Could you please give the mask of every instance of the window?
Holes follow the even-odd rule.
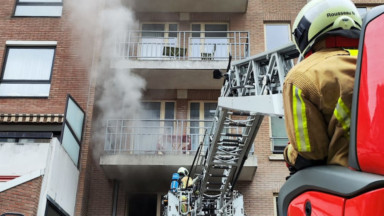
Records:
[[[16,5],[15,9],[14,16],[19,16],[38,17],[60,17],[62,14],[62,4],[63,6],[62,0],[16,0]]]
[[[290,28],[289,24],[280,24],[274,23],[272,24],[265,24],[265,46],[266,50],[273,50],[288,44],[291,40],[290,39]]]
[[[195,59],[202,60],[227,59],[228,57],[230,41],[229,42],[230,37],[228,35],[228,24],[192,24],[191,27],[192,31],[191,38],[189,38],[190,48],[191,49],[190,54],[190,58]]]
[[[8,46],[6,50],[6,54],[4,62],[3,72],[0,81],[0,97],[49,97],[51,78],[55,53],[55,47],[36,47]]]
[[[160,102],[142,102],[141,119],[145,121],[145,120],[149,120],[141,123],[146,125],[147,126],[152,126],[158,129],[158,127],[164,128],[164,130],[169,131],[173,130],[174,121],[175,113],[175,102],[171,102],[164,101]]]
[[[217,103],[215,102],[191,102],[190,105],[189,113],[190,125],[189,123],[191,137],[192,149],[196,150],[199,144],[203,139],[206,130],[209,130],[212,125],[215,112],[217,107]]]
[[[142,106],[139,115],[137,115],[138,118],[133,121],[131,126],[127,128],[129,132],[131,141],[131,145],[135,153],[140,154],[140,153],[151,154],[161,151],[168,151],[172,150],[172,137],[179,129],[174,119],[175,117],[175,102],[171,101],[149,101],[147,102],[141,102]]]
[[[9,142],[14,143],[49,143],[52,137],[53,137],[53,133],[51,132],[21,132],[16,131],[12,132],[0,132],[0,143],[5,143]]]
[[[141,52],[141,57],[145,58],[154,59],[162,58],[171,55],[169,50],[171,46],[173,51],[175,48],[178,44],[178,31],[177,33],[178,28],[178,24],[168,24],[161,23],[163,24],[156,24],[153,23],[149,24],[142,24]]]
[[[68,94],[67,100],[67,104],[65,113],[65,117],[63,125],[63,131],[61,139],[62,146],[66,151],[76,166],[78,167],[79,158],[80,154],[80,148],[83,136],[83,131],[85,119],[85,113],[75,100]]]
[[[284,149],[288,142],[285,125],[284,119],[276,117],[272,117],[270,118],[271,132],[272,152],[275,153],[283,153]]]

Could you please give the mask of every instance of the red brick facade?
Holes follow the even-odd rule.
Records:
[[[0,214],[7,213],[21,213],[27,216],[33,216],[37,215],[37,211],[39,202],[42,180],[42,176],[34,179],[17,186],[9,189],[0,193]]]

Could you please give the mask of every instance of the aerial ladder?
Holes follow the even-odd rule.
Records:
[[[384,72],[384,56],[382,39],[384,38],[384,6],[379,6],[370,10],[365,17],[359,43],[359,53],[355,79],[352,108],[349,153],[349,167],[329,165],[311,167],[298,171],[288,179],[279,192],[278,205],[279,216],[309,216],[313,215],[354,216],[370,215],[379,216],[384,214],[384,159],[384,147],[383,143],[384,137]],[[284,79],[289,70],[293,67],[294,61],[299,55],[292,43],[277,50],[262,53],[229,65],[225,74],[218,71],[214,71],[214,77],[224,77],[224,82],[219,99],[214,121],[212,128],[206,133],[203,143],[209,143],[207,150],[202,151],[200,146],[195,158],[197,165],[202,169],[196,172],[197,180],[194,187],[170,191],[166,196],[167,203],[164,207],[163,215],[194,215],[240,216],[245,215],[242,195],[233,189],[247,157],[264,116],[283,116],[282,89]]]
[[[243,204],[243,196],[233,189],[251,149],[264,116],[283,116],[282,89],[284,79],[289,70],[293,67],[295,58],[300,55],[292,43],[279,49],[262,53],[243,60],[231,63],[231,56],[225,75],[218,70],[214,71],[214,78],[224,78],[223,84],[212,126],[206,133],[202,143],[209,144],[205,150],[199,148],[196,155],[198,163],[192,167],[201,167],[201,171],[197,176],[195,187],[170,191],[166,196],[166,204],[163,209],[164,215],[211,215],[226,216],[233,215],[238,216],[245,215]]]

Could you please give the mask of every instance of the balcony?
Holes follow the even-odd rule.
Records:
[[[159,0],[155,1],[147,0],[124,0],[125,4],[137,12],[216,12],[239,13],[243,13],[247,11],[248,0],[206,0],[202,1],[180,0],[175,1],[171,0]]]
[[[140,69],[209,69],[226,68],[229,52],[232,56],[233,60],[240,60],[249,57],[249,33],[244,31],[230,31],[222,32],[218,31],[212,32],[180,31],[132,31],[120,36],[117,40],[115,47],[117,60],[115,66],[118,67],[126,67]],[[163,61],[160,65],[158,61]],[[181,63],[179,65],[175,64],[177,62]]]
[[[150,192],[159,191],[166,192],[168,188],[171,175],[181,166],[190,167],[199,144],[203,143],[203,152],[205,152],[209,143],[204,140],[204,135],[211,125],[211,121],[189,120],[109,120],[107,124],[105,138],[104,153],[101,157],[100,164],[103,168],[107,176],[112,179],[117,179],[128,184],[133,184],[134,180],[139,186],[130,189],[138,189]],[[257,160],[253,153],[253,148],[244,167],[240,180],[251,180],[257,168]],[[158,184],[144,184],[150,176],[157,179]],[[236,129],[233,133],[242,133]],[[131,178],[135,175],[135,180]]]

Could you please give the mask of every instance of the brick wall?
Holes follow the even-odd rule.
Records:
[[[15,187],[9,189],[0,193],[0,214],[8,212],[15,212],[24,214],[26,216],[33,216],[37,215],[37,211],[38,207],[42,181],[42,176],[29,181]]]
[[[6,50],[6,41],[10,40],[23,41],[57,41],[56,53],[53,67],[51,87],[49,97],[41,99],[31,98],[1,98],[0,113],[64,113],[67,94],[71,94],[84,110],[86,106],[89,86],[87,67],[81,59],[77,47],[79,41],[74,35],[70,24],[68,20],[68,10],[64,6],[62,18],[52,18],[12,17],[14,7],[16,0],[3,0],[0,12],[0,26],[2,30],[0,34],[0,64],[2,69],[4,62],[4,53]]]
[[[89,144],[90,130],[93,108],[94,87],[89,88],[90,84],[88,70],[90,67],[90,59],[86,57],[92,57],[92,55],[84,55],[84,51],[80,52],[82,46],[79,38],[74,32],[73,27],[69,20],[70,9],[64,4],[62,18],[12,17],[16,0],[4,0],[1,2],[0,15],[0,28],[2,29],[0,33],[0,68],[2,68],[4,63],[4,56],[6,49],[6,41],[12,40],[17,41],[57,41],[56,51],[55,55],[51,81],[50,93],[48,98],[0,98],[0,113],[37,113],[41,114],[50,113],[64,114],[67,94],[71,94],[74,98],[86,112],[87,116],[84,132],[84,140],[81,147],[80,175],[76,206],[76,215],[86,215],[89,186],[89,170],[88,168],[90,159],[89,150]],[[90,53],[94,50],[89,49]],[[91,37],[88,41],[92,41]]]

